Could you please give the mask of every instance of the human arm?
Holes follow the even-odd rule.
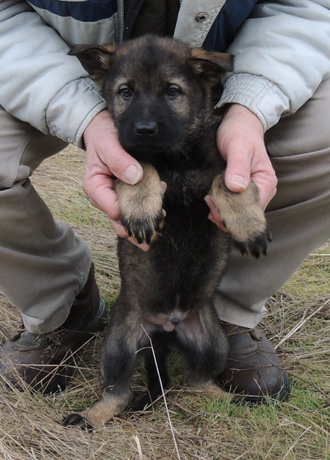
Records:
[[[295,1],[291,2],[262,3],[258,4],[251,18],[247,20],[229,50],[235,55],[235,73],[227,74],[224,92],[217,107],[228,105],[228,109],[218,130],[217,141],[220,152],[228,162],[226,174],[226,183],[229,189],[238,193],[241,187],[236,185],[237,177],[242,177],[244,187],[250,178],[258,185],[261,203],[264,208],[275,193],[277,181],[264,144],[263,131],[277,123],[280,117],[295,112],[310,98],[322,80],[330,76],[330,8],[323,6],[324,2]],[[212,214],[219,223],[219,217],[213,210]],[[232,175],[236,176],[233,182],[230,179]]]
[[[226,73],[224,80],[224,91],[217,106],[221,107],[227,104],[236,103],[246,106],[257,115],[263,125],[265,131],[277,123],[281,116],[288,115],[297,111],[313,94],[323,79],[330,77],[330,8],[327,1],[289,0],[290,1],[262,2],[257,4],[251,16],[246,20],[228,51],[235,55],[235,73]]]
[[[105,108],[106,104],[100,95],[95,84],[89,79],[87,73],[76,58],[67,55],[69,47],[52,28],[48,27],[41,17],[25,1],[11,0],[2,0],[0,4],[0,104],[10,113],[17,118],[27,122],[43,133],[59,137],[65,141],[82,147],[82,134],[95,115]]]
[[[265,148],[263,127],[260,121],[256,115],[244,106],[237,104],[232,104],[228,108],[223,120],[218,129],[217,134],[217,143],[219,151],[227,163],[225,176],[227,187],[234,192],[240,192],[246,189],[250,180],[251,180],[258,186],[260,202],[264,209],[276,193],[277,179],[267,152]]]
[[[225,181],[227,186],[231,191],[239,193],[246,189],[251,179],[256,184],[259,191],[259,201],[264,210],[276,192],[277,178],[269,158],[264,142],[264,136],[263,127],[260,121],[256,115],[244,106],[237,104],[233,104],[228,107],[223,120],[218,129],[217,134],[217,144],[222,156],[227,162],[225,177]],[[208,195],[205,200],[210,208],[210,220],[219,226],[222,230],[226,230],[222,223],[221,217],[210,196]]]
[[[109,114],[105,109],[106,105],[96,85],[76,58],[68,55],[69,47],[52,28],[47,26],[43,20],[25,1],[13,0],[3,0],[0,4],[0,84],[1,88],[0,103],[7,111],[17,118],[25,121],[47,135],[54,135],[69,143],[86,148],[86,175],[84,181],[84,188],[92,203],[107,214],[112,224],[120,236],[129,237],[120,224],[118,205],[115,193],[112,188],[115,176],[128,183],[136,183],[142,176],[142,169],[138,162],[125,152],[120,146],[115,128]]]

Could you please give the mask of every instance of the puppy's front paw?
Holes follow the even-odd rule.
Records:
[[[79,414],[73,413],[64,418],[62,422],[62,425],[66,427],[69,426],[77,426],[84,430],[91,431],[92,431],[93,427]]]
[[[144,242],[150,244],[158,235],[163,225],[164,219],[164,213],[162,206],[164,190],[158,174],[154,167],[148,164],[143,164],[143,177],[141,181],[133,186],[117,180],[115,186],[118,198],[121,216],[121,222],[129,236],[132,236],[140,244]]]
[[[234,193],[228,190],[224,182],[224,176],[223,174],[216,177],[212,185],[212,198],[221,215],[222,221],[229,231],[233,244],[242,254],[247,254],[258,259],[261,254],[266,255],[268,242],[271,242],[271,234],[264,213],[259,202],[259,196],[257,188],[252,181],[246,190],[240,193]]]
[[[164,214],[162,208],[152,215],[145,212],[138,212],[131,215],[127,215],[127,213],[122,213],[121,220],[122,224],[129,236],[131,236],[140,244],[144,242],[150,244],[157,237],[160,232],[164,222]]]
[[[268,226],[266,223],[266,228],[261,230],[259,233],[257,228],[247,235],[246,233],[243,240],[236,239],[232,234],[232,240],[234,247],[240,251],[242,255],[247,254],[255,258],[259,258],[261,254],[266,256],[267,250],[268,242],[271,242],[271,234]]]

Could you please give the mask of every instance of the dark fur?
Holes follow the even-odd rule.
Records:
[[[126,43],[117,50],[112,47],[75,47],[72,51],[100,85],[112,116],[117,126],[121,143],[125,149],[142,163],[145,175],[139,184],[131,186],[118,182],[116,188],[118,194],[123,226],[140,242],[151,242],[150,251],[143,252],[124,239],[119,239],[118,251],[122,284],[119,296],[113,307],[108,331],[102,346],[101,365],[104,387],[103,398],[80,416],[69,416],[64,424],[81,424],[85,421],[94,426],[99,426],[126,408],[130,400],[130,380],[134,371],[138,351],[149,346],[151,337],[164,385],[168,382],[165,359],[168,343],[176,344],[184,353],[188,362],[188,383],[202,389],[221,390],[213,383],[224,367],[227,353],[227,342],[212,302],[213,296],[225,268],[232,242],[242,251],[257,256],[266,252],[268,233],[264,215],[259,205],[257,191],[253,184],[242,194],[231,193],[224,185],[224,163],[216,147],[216,130],[220,122],[211,106],[210,89],[218,83],[222,71],[232,68],[232,59],[230,55],[194,49],[170,39],[147,36]],[[160,387],[153,357],[149,349],[145,358],[149,377],[149,394],[152,401],[160,394]],[[230,233],[223,232],[208,219],[209,210],[203,199],[209,192],[213,198]],[[167,182],[167,190],[163,198],[160,180]],[[150,400],[147,395],[138,408]]]

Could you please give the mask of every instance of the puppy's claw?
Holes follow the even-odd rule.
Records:
[[[77,426],[79,427],[83,430],[92,431],[93,427],[79,414],[73,413],[64,418],[62,422],[62,425],[66,427],[69,426]]]
[[[245,243],[241,241],[233,240],[233,244],[240,252],[243,255],[247,254],[253,257],[258,259],[262,255],[267,255],[267,241],[270,241],[268,232],[267,233],[257,235],[254,239],[249,241]]]
[[[266,235],[268,242],[272,242],[272,235],[270,230],[268,226],[267,225],[266,234]]]
[[[145,243],[150,244],[159,234],[164,224],[164,215],[161,209],[155,216],[149,216],[143,219],[142,218],[134,219],[133,217],[127,218],[124,216],[122,216],[122,223],[128,235],[133,237],[139,244]]]

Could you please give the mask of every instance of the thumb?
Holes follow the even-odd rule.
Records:
[[[143,175],[143,171],[140,163],[125,151],[121,145],[115,132],[111,138],[112,139],[102,145],[102,152],[100,155],[102,160],[108,167],[114,176],[131,185],[134,185],[140,181]]]
[[[246,151],[242,154],[239,150],[233,150],[233,152],[227,154],[227,164],[225,174],[225,183],[228,189],[233,192],[241,192],[245,190],[248,186],[250,181],[251,157]]]
[[[84,139],[86,147],[86,152],[89,153],[93,161],[89,162],[92,170],[100,170],[105,174],[113,175],[128,184],[133,185],[140,181],[143,175],[143,171],[141,166],[137,160],[136,160],[124,150],[119,141],[117,129],[108,111],[104,110],[97,114],[90,124],[86,129],[84,133]]]

